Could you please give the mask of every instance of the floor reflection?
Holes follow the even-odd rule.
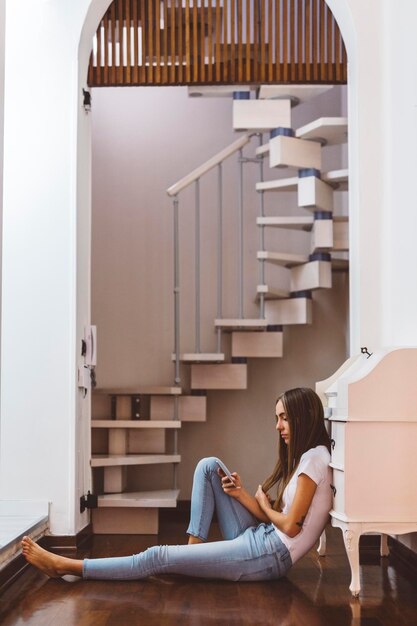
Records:
[[[50,580],[32,570],[19,579],[19,584],[12,585],[0,601],[0,623],[4,626],[17,626],[25,624],[32,626],[137,626],[204,626],[217,625],[238,626],[409,626],[417,623],[417,605],[416,582],[387,558],[372,557],[361,560],[362,593],[359,599],[353,599],[348,589],[350,572],[341,538],[334,534],[326,557],[320,558],[313,551],[293,568],[286,579],[265,583],[237,583],[191,579],[184,577],[157,577],[142,581],[118,582],[83,581],[71,579]],[[109,552],[109,545],[114,553],[128,553],[133,539],[121,538],[119,543],[113,538],[107,540],[101,539],[93,549],[94,556],[101,556],[98,552]]]

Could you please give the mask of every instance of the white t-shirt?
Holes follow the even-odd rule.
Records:
[[[313,499],[301,530],[295,537],[291,538],[275,527],[280,538],[289,550],[293,564],[311,549],[320,536],[328,520],[329,513],[332,507],[332,492],[331,488],[332,472],[329,466],[330,460],[330,454],[325,446],[321,445],[307,451],[302,455],[298,467],[283,493],[283,513],[287,514],[292,504],[296,492],[298,476],[303,473],[310,477],[317,485]]]

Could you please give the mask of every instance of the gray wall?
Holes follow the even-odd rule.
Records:
[[[190,99],[185,88],[94,89],[93,96],[93,199],[92,320],[98,326],[99,356],[97,371],[99,385],[173,384],[173,367],[170,360],[173,344],[172,205],[165,192],[169,186],[238,137],[232,130],[232,101],[228,99]],[[180,451],[183,457],[178,474],[182,499],[189,498],[193,467],[201,456],[212,454],[221,455],[229,467],[240,471],[248,487],[253,490],[269,471],[276,455],[274,428],[274,400],[280,391],[298,385],[314,386],[314,382],[330,375],[345,358],[347,350],[348,274],[334,274],[334,289],[314,294],[314,323],[310,326],[285,328],[283,359],[249,361],[249,385],[246,391],[208,392],[208,423],[184,423],[180,435]],[[215,351],[213,320],[216,315],[215,220],[216,204],[209,192],[215,190],[215,171],[201,182],[203,200],[201,210],[203,254],[202,263],[202,351]],[[180,199],[181,227],[182,351],[193,351],[193,307],[194,221],[192,207],[195,192],[190,188]],[[224,167],[225,192],[224,259],[225,266],[224,317],[237,316],[236,206],[237,164],[233,157]],[[258,276],[256,257],[258,234],[255,224],[258,206],[254,188],[259,167],[250,163],[246,167],[245,192],[245,316],[250,317],[258,314],[254,297]],[[293,110],[294,128],[323,115],[341,115],[346,90],[338,87],[330,93]],[[267,233],[267,248],[291,251],[309,251],[309,234]],[[273,194],[266,194],[266,214],[304,213],[296,207],[295,194]],[[347,151],[328,146],[324,154],[324,170],[344,166]],[[142,468],[130,473],[131,488],[147,487],[156,470]],[[161,468],[157,475],[161,486],[168,486],[171,475],[169,468]],[[281,269],[267,270],[277,284],[286,280]],[[337,194],[338,212],[346,210],[346,194]],[[285,171],[269,171],[266,165],[266,179],[285,175]]]

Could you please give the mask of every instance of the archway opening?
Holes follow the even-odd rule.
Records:
[[[171,217],[169,214],[169,206],[161,199],[165,197],[164,192],[170,183],[174,182],[178,176],[165,174],[165,181],[158,193],[161,201],[159,205],[164,204],[166,213],[164,213],[163,218],[159,219],[153,214],[151,218],[146,217],[146,210],[152,205],[158,205],[158,200],[154,198],[151,199],[147,194],[147,185],[151,180],[154,175],[162,177],[161,172],[158,166],[158,160],[162,161],[164,165],[167,160],[173,165],[176,160],[177,166],[179,161],[176,157],[178,154],[178,148],[175,148],[174,152],[171,151],[172,146],[181,146],[181,151],[184,147],[184,140],[182,141],[178,138],[168,137],[167,133],[171,124],[172,127],[172,119],[176,120],[175,125],[178,126],[178,111],[180,111],[182,116],[187,118],[187,112],[189,112],[188,103],[186,106],[183,99],[183,105],[174,106],[172,100],[178,100],[178,104],[180,101],[182,96],[177,96],[170,98],[166,89],[161,89],[159,92],[161,98],[163,93],[165,94],[165,101],[164,106],[158,104],[158,96],[153,101],[151,92],[149,88],[141,92],[143,94],[147,96],[142,99],[139,95],[139,100],[136,101],[136,107],[128,103],[127,94],[121,93],[121,90],[113,90],[113,100],[109,99],[106,104],[106,95],[101,90],[93,88],[93,111],[92,115],[93,123],[93,138],[96,137],[98,150],[97,153],[93,144],[93,154],[99,154],[100,164],[96,173],[97,180],[100,180],[100,184],[104,181],[107,183],[102,187],[102,192],[100,195],[100,202],[104,203],[100,206],[106,205],[106,223],[107,234],[101,239],[101,238],[97,231],[95,240],[97,241],[101,240],[102,249],[103,253],[107,254],[110,250],[109,243],[111,238],[116,239],[116,233],[119,233],[120,237],[118,244],[118,250],[113,250],[114,257],[113,260],[113,268],[115,268],[120,261],[122,264],[113,276],[115,280],[114,285],[123,292],[117,291],[118,296],[114,298],[114,292],[112,295],[108,294],[107,302],[112,301],[112,304],[103,306],[103,302],[106,302],[106,288],[101,279],[105,276],[110,278],[112,265],[110,262],[110,268],[103,272],[103,267],[106,265],[102,263],[104,258],[102,255],[100,263],[96,258],[96,261],[93,260],[93,266],[96,262],[96,276],[101,275],[98,291],[100,294],[96,301],[96,307],[100,306],[102,312],[107,309],[108,316],[107,320],[103,318],[103,325],[107,326],[106,336],[116,338],[122,336],[122,341],[113,343],[106,340],[105,349],[108,350],[107,355],[106,367],[102,369],[103,377],[102,379],[106,387],[115,382],[120,385],[134,383],[136,379],[135,375],[140,374],[141,377],[145,376],[147,383],[155,382],[156,371],[159,375],[162,369],[157,367],[156,363],[149,367],[149,361],[142,359],[141,354],[152,353],[152,346],[159,345],[161,341],[162,334],[156,330],[145,338],[143,332],[139,338],[134,331],[129,330],[130,326],[130,322],[127,322],[127,317],[121,325],[118,316],[123,315],[127,312],[136,314],[136,321],[140,319],[141,309],[144,310],[143,303],[146,302],[148,306],[153,297],[155,299],[155,294],[159,294],[159,299],[157,298],[152,307],[152,311],[163,311],[162,319],[157,320],[157,316],[153,314],[153,322],[155,322],[155,329],[163,327],[166,325],[166,304],[164,312],[164,306],[160,301],[162,293],[165,299],[166,298],[170,299],[170,288],[166,286],[170,283],[171,277],[168,269],[168,274],[163,271],[160,277],[154,281],[158,283],[158,287],[153,286],[153,291],[149,284],[150,282],[150,278],[145,271],[143,275],[141,273],[141,286],[147,286],[149,290],[149,294],[143,293],[138,294],[137,285],[138,276],[135,267],[144,268],[145,264],[149,261],[149,257],[146,256],[146,250],[149,245],[151,248],[156,244],[151,242],[161,238],[159,236],[161,230],[165,233],[171,229]],[[115,84],[124,85],[123,80],[125,80],[125,76],[128,72],[122,62],[124,58],[127,59],[135,57],[135,53],[129,55],[127,52],[123,52],[124,46],[123,42],[127,39],[127,30],[122,30],[122,32],[119,31],[119,40],[115,39],[111,45],[114,46],[110,54],[108,46],[107,49],[108,60],[113,59],[118,60],[118,65],[108,65],[107,69],[99,63],[95,68],[99,67],[101,75],[100,80],[103,81],[106,75],[111,84]],[[295,122],[296,129],[311,120],[308,114],[319,115],[319,109],[322,115],[328,113],[334,115],[336,110],[340,114],[346,114],[345,95],[340,93],[335,99],[338,104],[328,102],[327,104],[316,109],[314,105],[304,103],[304,112],[299,109],[294,111],[295,118],[299,117]],[[141,240],[135,239],[134,233],[136,229],[130,227],[137,218],[138,214],[137,207],[132,199],[134,199],[135,192],[132,193],[132,188],[129,189],[130,185],[130,181],[137,181],[139,178],[141,181],[142,196],[146,198],[147,207],[142,207],[145,211],[141,211],[139,227],[137,228],[137,232],[142,233],[148,232],[145,228],[150,228],[156,236],[155,240],[151,240],[148,236]],[[103,105],[105,106],[99,111],[102,116],[105,109],[113,115],[115,111],[119,111],[120,119],[124,119],[121,124],[120,120],[117,128],[113,123],[112,125],[111,116],[106,118],[107,113],[104,113],[104,115],[98,124],[96,134],[94,135],[94,123],[95,109],[94,111],[95,102],[100,102],[99,106]],[[136,163],[136,166],[139,162],[137,153],[132,152],[132,148],[124,149],[128,146],[125,142],[129,139],[134,141],[132,143],[137,145],[146,138],[145,142],[147,147],[146,154],[141,154],[141,160],[144,155],[145,158],[140,161],[140,175],[138,176],[134,169],[130,169],[132,164]],[[225,105],[225,101],[222,102],[224,103],[217,107],[217,112],[215,112],[215,107],[211,106],[212,110],[210,114],[211,119],[217,123],[220,116],[224,118],[230,114],[230,109],[228,112],[227,107],[231,104]],[[118,373],[124,372],[124,380],[121,379],[116,381],[111,380],[111,376],[114,371],[114,354],[117,353],[121,359]],[[125,192],[130,198],[127,202],[128,205],[126,213],[122,216],[122,212],[120,212],[116,215],[114,211],[115,202],[120,207],[121,205],[120,200]],[[165,356],[168,355],[168,359],[166,359],[166,366],[164,365],[164,372],[171,370],[170,357],[170,353],[172,349],[172,337],[170,337],[168,342],[163,349]],[[199,453],[196,444],[196,440],[201,439],[201,435],[193,435],[189,429],[189,433],[187,444],[187,448],[196,450],[196,454]],[[145,76],[151,75],[155,77],[158,76],[156,69],[156,65],[152,65],[151,70],[149,64],[138,68],[137,72],[139,76],[143,69]],[[346,353],[346,342],[343,340],[343,348],[341,348],[337,358],[329,367],[334,369],[334,366],[343,359]],[[138,479],[131,476],[129,479],[131,486],[138,486],[139,489],[143,487],[143,480],[146,484],[148,477]],[[223,418],[221,416],[220,421],[216,426],[204,426],[209,434],[209,437],[213,437],[220,426]],[[159,108],[164,110],[163,119],[159,125],[157,124],[152,125],[152,113],[154,117],[154,121],[157,121],[157,117],[155,113]],[[114,30],[110,19],[108,19],[106,33],[110,35],[113,31],[117,32],[117,19],[114,23]],[[140,252],[136,259],[136,262],[132,262],[132,257],[127,257],[126,252],[128,249],[135,250]],[[236,416],[237,423],[234,425],[237,427],[243,410],[245,413],[245,407],[239,405],[236,411]],[[339,163],[341,168],[346,162],[346,149],[343,154],[341,154]],[[159,67],[160,82],[156,84],[162,84],[164,72],[163,63]],[[103,165],[102,157],[106,153],[112,155],[107,164]],[[138,114],[140,110],[142,114],[138,116],[144,123],[146,122],[145,126],[140,127],[136,118],[134,116]],[[96,59],[96,63],[103,58],[103,54],[99,50],[97,45]],[[335,160],[331,154],[333,148],[327,148],[328,160],[330,162]],[[298,67],[295,61],[289,62],[288,63],[288,71],[291,72],[291,63],[294,69]],[[189,135],[201,142],[198,133],[194,132],[189,132]],[[129,286],[120,282],[120,276],[124,276],[123,281],[126,279],[131,280]],[[185,492],[189,487],[186,479],[182,478],[180,474],[180,481],[184,480]],[[340,297],[339,304],[342,307],[346,305],[346,300]],[[256,401],[254,400],[255,404],[253,405],[246,403],[246,409],[251,406],[251,410],[255,411],[255,407]],[[130,154],[130,162],[127,163],[122,155],[125,155]],[[166,241],[164,243],[164,251],[168,250],[168,249],[171,244]],[[166,268],[170,266],[170,261],[168,256],[166,262],[162,264]],[[131,132],[129,138],[129,124],[131,124],[135,129],[134,133]],[[165,156],[164,153],[164,141],[169,145],[170,149],[165,151]],[[282,372],[275,372],[275,378],[282,378]],[[100,446],[103,445],[103,440],[98,443],[97,451],[102,451]],[[129,112],[131,105],[134,110],[136,108],[135,114],[132,113],[132,118]],[[208,99],[204,105],[203,104],[203,100],[200,99],[200,107],[210,103]],[[198,152],[197,150],[195,165],[199,165]],[[118,172],[118,179],[113,179],[112,180],[112,175]],[[146,105],[144,109],[140,109],[140,107],[146,100]],[[94,224],[98,225],[98,221],[95,222],[93,216],[93,234],[94,232]],[[217,149],[228,142],[220,142]],[[184,472],[184,476],[188,473],[190,476],[189,467]],[[101,30],[99,35],[102,39],[104,38],[103,31]],[[221,415],[220,406],[219,404],[217,407],[218,414]],[[152,152],[153,146],[157,146],[157,152]],[[159,380],[159,382],[163,382],[168,384],[168,379],[165,378],[163,381]],[[95,321],[94,316],[95,310],[93,302],[93,321]],[[190,459],[190,466],[194,464],[194,459]],[[121,334],[118,335],[117,325],[119,330],[122,328]],[[193,105],[195,107],[199,105],[196,100]],[[113,180],[114,185],[106,186]],[[166,125],[165,120],[171,120],[171,122]],[[146,167],[150,167],[147,171],[145,167],[145,161],[147,161]],[[98,216],[100,209],[96,204]],[[155,444],[158,448],[161,444],[160,440],[159,443]],[[168,77],[169,77],[168,65],[166,68]],[[325,300],[322,303],[324,308],[326,305]],[[112,323],[116,325],[111,329],[110,327]],[[110,82],[116,78],[116,82],[114,83]],[[281,212],[284,212],[284,207],[281,207]],[[154,268],[158,265],[154,262],[153,266]],[[99,370],[99,385],[100,383],[100,368]],[[119,350],[120,346],[124,346],[122,350]],[[114,321],[109,324],[110,318]],[[121,256],[120,252],[123,248],[123,253]],[[171,326],[171,319],[169,319],[169,325]],[[325,168],[330,170],[330,165]],[[163,257],[160,253],[159,260]],[[211,139],[213,139],[213,133],[211,133]],[[145,256],[141,257],[145,250]],[[259,377],[264,376],[260,372]],[[318,378],[322,375],[321,373],[316,377]],[[220,396],[218,396],[218,402],[220,402]],[[257,370],[261,372],[262,367]],[[275,393],[275,389],[273,389],[273,396]],[[113,197],[113,204],[110,202]],[[101,51],[103,51],[103,46],[101,46]],[[163,56],[159,59],[163,61]],[[190,73],[192,76],[192,71],[190,68]],[[149,314],[145,312],[145,317]],[[273,386],[271,380],[271,390]],[[230,409],[230,404],[226,406]],[[132,70],[129,74],[133,75]],[[105,83],[101,82],[102,87]],[[171,329],[167,334],[170,335]],[[215,74],[215,69],[213,66],[213,70]],[[167,103],[171,106],[165,106]],[[143,152],[142,147],[141,148],[140,152]],[[94,170],[93,172],[93,181],[94,179]],[[155,257],[158,258],[158,252]],[[149,345],[145,342],[150,342],[150,345]],[[116,9],[114,14],[117,15]],[[229,130],[232,131],[231,125]],[[144,338],[147,340],[143,343]],[[169,94],[173,94],[172,90]],[[141,349],[137,349],[139,345]],[[121,356],[123,352],[125,356]],[[248,413],[248,421],[250,417]],[[254,432],[252,436],[256,436]],[[123,125],[123,130],[120,129]],[[122,19],[119,24],[123,22]],[[119,44],[121,40],[122,45]],[[90,77],[91,75],[91,68],[90,70]],[[187,173],[183,171],[182,174]],[[118,229],[120,225],[122,228]],[[296,344],[297,340],[293,343]],[[214,102],[212,99],[212,105]],[[102,235],[104,232],[102,229]],[[151,293],[151,299],[149,296]],[[130,381],[129,377],[132,377]],[[130,222],[129,220],[134,220]]]

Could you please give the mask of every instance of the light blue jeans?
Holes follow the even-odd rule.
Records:
[[[259,522],[249,511],[233,498],[224,493],[222,488],[215,456],[201,460],[196,467],[193,484],[190,522],[187,533],[206,541],[214,511],[216,512],[221,532],[225,540],[200,544],[168,546],[155,546],[133,556],[96,559],[85,559],[83,563],[83,579],[120,580],[139,579],[158,574],[179,574],[204,578],[213,578],[237,581],[253,581],[277,579],[285,575],[292,564],[289,552],[278,536],[273,525]]]

